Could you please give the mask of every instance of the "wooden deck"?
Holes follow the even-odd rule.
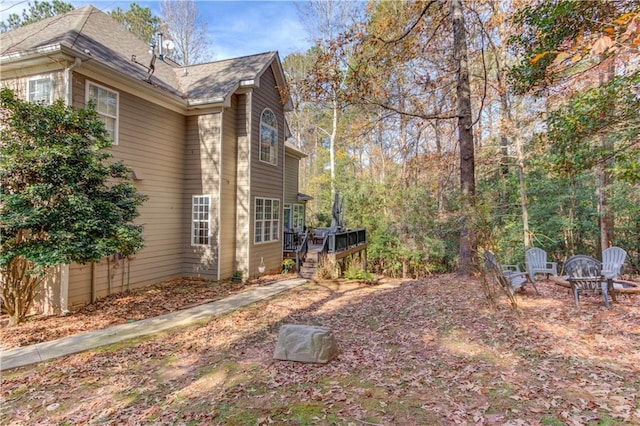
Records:
[[[343,263],[346,258],[356,255],[358,255],[363,262],[366,270],[367,252],[366,230],[362,228],[328,233],[323,240],[310,238],[309,233],[301,235],[301,234],[285,232],[284,236],[283,251],[283,258],[296,260],[298,272],[307,259],[313,259],[314,267],[321,264],[325,259],[334,262]]]
[[[327,253],[328,259],[336,261],[345,258],[354,254],[362,252],[366,252],[367,247],[367,243],[365,242],[355,246],[349,247],[341,251]]]

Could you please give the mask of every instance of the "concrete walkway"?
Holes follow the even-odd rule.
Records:
[[[138,337],[156,333],[176,327],[188,325],[200,320],[220,315],[273,296],[282,292],[304,284],[308,280],[301,278],[280,281],[251,289],[231,296],[224,299],[156,317],[125,324],[118,325],[100,330],[75,335],[50,341],[0,352],[0,371],[3,371],[32,364],[51,359],[84,351]]]

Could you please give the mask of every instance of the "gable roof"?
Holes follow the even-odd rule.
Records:
[[[273,70],[277,83],[283,86],[286,82],[277,51],[184,67],[176,67],[173,63],[156,60],[151,75],[148,67],[153,63],[150,47],[109,16],[90,4],[81,8],[34,23],[0,35],[0,70],[23,68],[25,61],[35,64],[52,63],[75,57],[94,66],[101,66],[121,75],[136,80],[141,84],[151,84],[163,94],[182,99],[186,106],[229,105],[231,96],[240,86],[257,87],[261,75],[269,69]],[[290,107],[290,100],[286,99],[285,108]]]
[[[214,102],[228,101],[228,96],[241,86],[246,87],[259,86],[259,78],[275,61],[279,63],[277,52],[264,53],[185,67],[179,81],[180,86],[184,93],[189,93],[190,104],[205,102],[210,99]],[[273,72],[278,77],[277,69]]]

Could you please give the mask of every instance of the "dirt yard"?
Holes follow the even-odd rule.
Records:
[[[388,282],[373,286],[340,282],[309,284],[223,316],[173,331],[2,373],[0,424],[23,425],[99,424],[104,425],[206,425],[213,424],[236,425],[423,425],[430,424],[539,425],[618,425],[640,423],[640,295],[622,297],[607,311],[600,296],[583,296],[579,311],[567,290],[549,282],[539,282],[540,296],[530,288],[517,296],[519,310],[513,311],[502,297],[494,308],[483,295],[479,280],[440,274],[421,281]],[[2,329],[3,349],[72,332],[71,322],[85,324],[77,331],[148,316],[160,303],[166,311],[222,296],[223,292],[177,302],[182,295],[205,291],[212,284],[181,282],[171,291],[160,287],[161,297],[140,296],[137,308],[118,298],[64,318],[35,318],[24,326],[22,333]],[[325,325],[331,327],[338,341],[339,356],[325,366],[272,360],[279,327],[286,323]]]
[[[178,279],[165,282],[133,292],[119,293],[100,299],[95,303],[72,310],[71,314],[66,316],[52,316],[38,315],[32,316],[18,327],[7,327],[8,319],[5,315],[0,317],[0,331],[2,338],[0,349],[5,350],[60,338],[74,334],[100,329],[113,325],[150,318],[216,300],[258,286],[293,277],[293,275],[267,275],[246,283],[226,281],[219,282],[197,279]]]

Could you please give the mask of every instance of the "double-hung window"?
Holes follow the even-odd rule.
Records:
[[[53,98],[53,88],[52,79],[49,77],[42,78],[35,78],[28,81],[28,101],[34,103],[40,103],[46,105],[52,104]]]
[[[116,92],[94,83],[88,82],[87,89],[87,101],[91,100],[95,102],[95,106],[100,118],[103,122],[108,133],[111,137],[112,143],[117,144],[118,122],[118,110],[119,94]]]
[[[192,196],[192,220],[191,245],[198,246],[210,245],[211,239],[211,220],[210,213],[211,197],[207,195]]]
[[[255,243],[261,243],[275,241],[279,240],[280,225],[280,200],[276,199],[264,198],[256,197],[255,202],[254,239]]]
[[[261,115],[260,126],[260,161],[266,162],[273,165],[277,165],[278,151],[278,128],[276,116],[270,109],[264,109]]]

